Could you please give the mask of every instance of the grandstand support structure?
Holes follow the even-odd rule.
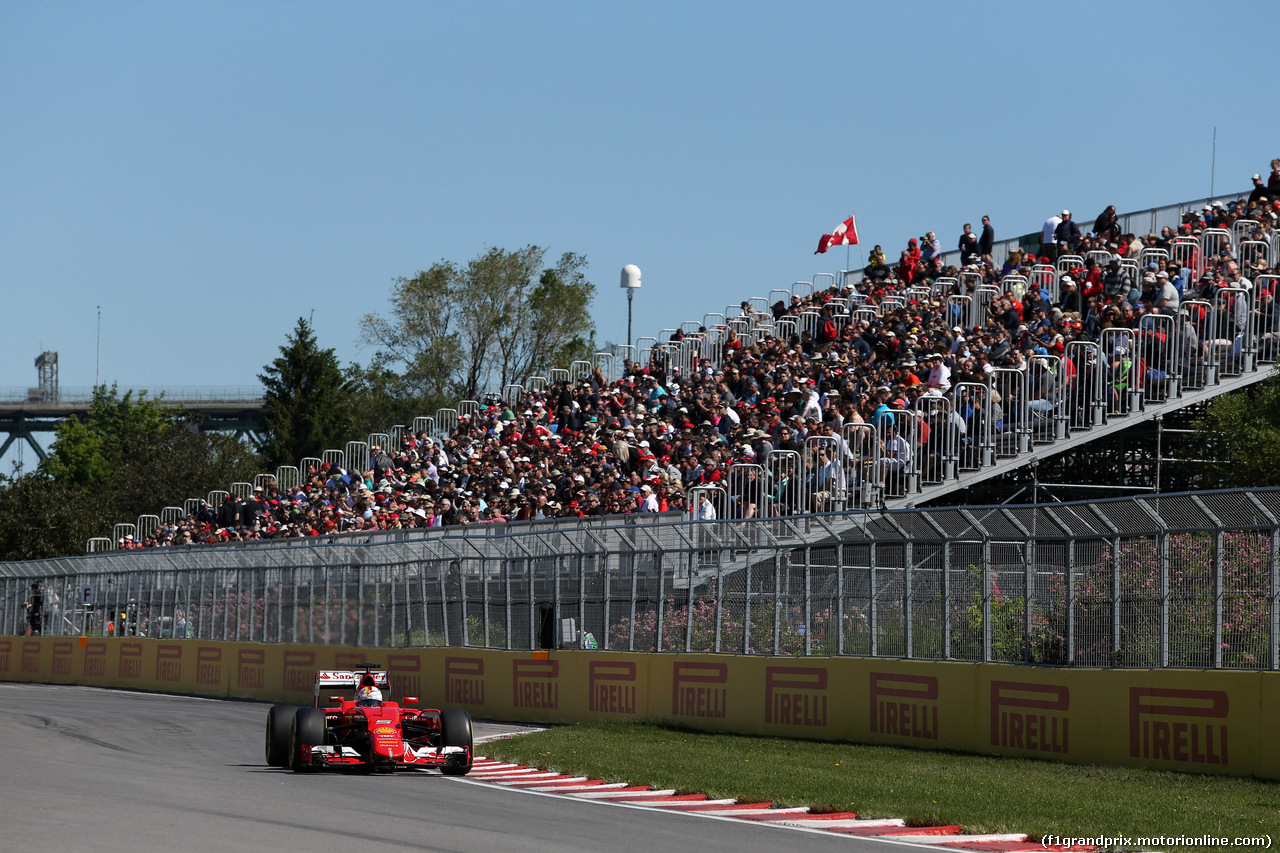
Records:
[[[1185,393],[1183,397],[1131,413],[1124,417],[1113,417],[1106,423],[1087,432],[1073,433],[1069,438],[1046,445],[1033,447],[1030,451],[1007,459],[998,459],[994,465],[972,473],[963,473],[954,480],[935,486],[924,486],[919,494],[898,500],[886,500],[886,504],[905,507],[932,505],[950,495],[1024,467],[1037,465],[1042,461],[1063,453],[1084,448],[1096,441],[1116,435],[1140,423],[1153,422],[1173,412],[1203,404],[1220,395],[1244,388],[1275,375],[1272,369],[1260,370],[1223,380],[1221,384]]]
[[[836,514],[934,504],[1029,467],[1079,451],[1096,458],[1079,472],[1096,474],[1105,468],[1094,447],[1138,424],[1149,423],[1271,376],[1280,350],[1280,301],[1273,300],[1280,277],[1262,274],[1253,287],[1229,286],[1198,299],[1191,290],[1178,312],[1146,313],[1131,327],[1110,326],[1097,333],[1098,340],[1072,339],[1056,354],[1031,355],[1020,365],[1001,367],[937,396],[925,396],[890,412],[901,428],[900,445],[913,448],[908,461],[888,456],[884,423],[848,423],[834,447],[815,446],[784,466],[770,464],[762,475],[780,491],[752,501],[730,491],[709,497],[717,517],[796,516],[812,512]],[[869,305],[866,293],[839,294],[835,287],[853,287],[862,272],[821,273],[745,301],[634,340],[639,362],[664,359],[671,378],[684,379],[703,365],[718,370],[724,358],[721,335],[735,334],[742,345],[813,332],[829,305],[833,323],[872,322],[923,299],[960,327],[982,326],[992,301],[1003,294],[1018,298],[1036,284],[1057,298],[1059,278],[1085,258],[1062,254],[1055,265],[1037,264],[1024,275],[1011,274],[984,284],[982,274],[970,269],[933,279],[930,287],[909,287]],[[1175,237],[1169,250],[1148,248],[1142,259],[1172,258],[1193,271],[1204,271],[1207,255],[1234,236],[1223,229],[1207,228],[1200,237]],[[612,380],[618,355],[597,353],[603,364],[583,359],[488,396],[503,399],[523,389],[539,394],[550,383],[579,381],[598,367]],[[1206,198],[1120,215],[1119,228],[1137,233],[1177,226],[1186,214],[1216,199]],[[415,433],[424,427],[440,441],[481,408],[478,400],[466,400],[413,420]],[[356,467],[350,449],[330,449],[297,465],[305,478],[310,462]],[[769,305],[809,299],[819,294],[830,297],[793,314],[772,318]],[[996,244],[992,256],[997,267],[1012,249],[1038,241],[1039,231]],[[1260,259],[1280,257],[1280,235],[1276,235],[1251,249]],[[1131,277],[1142,265],[1129,257],[1120,262]],[[1115,464],[1132,467],[1148,464],[1136,454]],[[958,436],[950,427],[957,416],[968,423]],[[817,485],[819,461],[823,461],[823,485]]]

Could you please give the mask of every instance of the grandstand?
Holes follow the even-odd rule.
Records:
[[[996,244],[982,262],[960,266],[956,253],[816,276],[684,322],[626,346],[427,415],[276,470],[123,524],[87,545],[87,551],[360,533],[371,537],[432,535],[431,528],[486,522],[540,521],[646,511],[689,514],[702,519],[786,518],[831,512],[846,520],[824,529],[839,536],[852,511],[923,505],[1025,466],[1264,379],[1275,360],[1280,313],[1274,300],[1280,254],[1275,201],[1202,199],[1123,215],[1100,235],[1083,222],[1081,240],[1039,256],[1040,233]],[[1165,277],[1177,291],[1176,310],[1160,298]]]

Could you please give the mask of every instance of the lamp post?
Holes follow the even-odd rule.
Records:
[[[623,267],[621,274],[621,288],[627,291],[628,305],[628,321],[627,344],[629,349],[632,344],[632,301],[635,291],[641,287],[641,271],[635,264],[629,264]]]

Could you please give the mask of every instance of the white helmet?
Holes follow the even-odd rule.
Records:
[[[375,686],[370,685],[360,688],[357,692],[356,697],[358,706],[379,706],[382,702],[382,692]]]

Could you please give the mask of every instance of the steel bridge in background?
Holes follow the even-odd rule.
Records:
[[[46,458],[46,450],[37,439],[38,434],[55,432],[63,421],[71,417],[85,418],[93,399],[93,388],[58,388],[56,381],[46,383],[43,372],[40,388],[0,388],[0,432],[6,436],[0,447],[1,458],[18,442],[25,442],[41,461]],[[195,414],[194,422],[203,430],[229,432],[256,445],[261,442],[265,409],[262,389],[258,387],[193,387],[154,388],[143,391],[147,398]]]

